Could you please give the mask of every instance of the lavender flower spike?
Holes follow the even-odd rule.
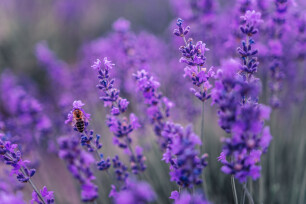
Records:
[[[206,44],[201,41],[196,42],[196,44],[193,43],[193,39],[189,38],[187,42],[185,37],[190,29],[189,25],[187,28],[182,27],[183,20],[179,18],[177,22],[178,29],[174,29],[174,34],[184,39],[185,45],[180,47],[179,49],[182,55],[180,62],[186,64],[184,71],[185,72],[184,77],[188,77],[193,84],[193,88],[190,88],[191,92],[201,101],[204,102],[211,97],[209,90],[212,86],[208,80],[214,76],[213,68],[212,67],[208,69],[204,67],[206,60],[205,53],[209,50],[206,46]]]
[[[69,171],[70,171],[74,178],[78,180],[81,186],[81,197],[84,202],[90,201],[94,201],[98,196],[98,187],[92,182],[95,178],[93,173],[90,167],[95,161],[92,155],[80,148],[79,143],[79,139],[75,137],[62,137],[58,139],[59,149],[59,157],[66,161],[67,167]]]
[[[110,130],[114,135],[113,141],[115,145],[127,151],[130,157],[132,172],[135,174],[142,172],[146,169],[146,165],[144,164],[145,158],[139,148],[136,149],[136,155],[131,145],[132,141],[131,134],[134,130],[140,127],[140,124],[138,123],[138,119],[132,112],[127,119],[127,117],[123,115],[127,109],[129,104],[128,100],[120,97],[120,91],[114,87],[115,79],[110,78],[109,71],[113,68],[114,64],[105,57],[102,63],[98,58],[92,67],[92,68],[98,71],[99,85],[98,83],[97,88],[101,90],[102,97],[101,95],[100,99],[104,102],[104,107],[110,107],[110,114],[107,115],[107,119],[106,123]]]
[[[171,123],[167,123],[164,128],[162,135],[169,140],[168,146],[166,151],[163,155],[163,159],[165,162],[170,164],[170,171],[171,181],[175,181],[177,184],[183,188],[191,188],[202,183],[201,175],[203,168],[207,166],[207,162],[206,160],[208,156],[207,154],[202,155],[201,158],[198,156],[199,152],[196,147],[197,145],[201,145],[201,142],[199,138],[192,130],[192,126],[188,126],[184,129],[181,125]]]
[[[144,70],[140,70],[135,74],[133,75],[135,79],[137,84],[137,88],[143,95],[145,101],[144,102],[147,106],[147,114],[150,120],[154,127],[154,131],[158,139],[158,143],[163,151],[167,148],[167,144],[168,142],[167,138],[162,136],[162,132],[165,125],[170,115],[170,111],[174,104],[166,97],[161,94],[158,90],[160,83],[153,78],[148,72]]]
[[[156,196],[154,192],[149,184],[143,181],[138,181],[130,179],[127,181],[127,185],[126,188],[118,192],[114,191],[112,192],[115,199],[115,203],[118,204],[127,204],[146,203],[153,202],[156,198]]]
[[[218,160],[223,164],[222,171],[227,174],[231,174],[242,183],[246,181],[249,176],[254,180],[259,179],[261,170],[260,161],[261,155],[266,152],[272,137],[269,132],[269,128],[264,126],[264,121],[269,119],[270,111],[269,107],[259,104],[258,101],[260,86],[259,79],[254,76],[259,64],[255,56],[258,51],[252,49],[252,44],[255,43],[251,36],[257,33],[259,23],[261,23],[260,14],[253,11],[247,11],[245,16],[242,17],[241,31],[245,36],[247,41],[242,41],[242,47],[237,49],[242,59],[242,64],[235,60],[226,61],[222,65],[223,69],[218,71],[216,83],[213,93],[213,101],[218,104],[220,109],[218,113],[219,117],[219,124],[226,132],[231,134],[231,137],[222,139],[223,145],[223,150]]]
[[[174,204],[209,204],[209,203],[203,196],[203,195],[197,193],[191,194],[185,191],[181,192],[183,193],[176,192],[178,191],[173,191],[171,194],[170,199],[172,199],[174,200]]]
[[[39,192],[37,188],[31,179],[34,175],[36,171],[35,169],[28,169],[26,165],[30,161],[26,160],[22,160],[21,156],[21,152],[17,149],[17,145],[13,144],[9,141],[3,141],[1,137],[0,142],[0,154],[5,164],[12,166],[11,174],[13,174],[17,175],[17,180],[23,183],[25,183],[29,182],[33,188],[33,195],[36,194],[33,198],[37,203],[42,204],[50,203],[50,204],[54,203],[54,199],[53,192],[48,192],[45,186],[43,190],[44,191]]]

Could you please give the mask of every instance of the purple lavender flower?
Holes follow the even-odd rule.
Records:
[[[86,131],[84,131],[86,132],[81,134],[81,144],[82,146],[86,146],[89,152],[97,151],[102,148],[102,143],[100,141],[101,136],[98,134],[97,133],[94,137],[94,131],[92,130],[90,130],[89,133]]]
[[[95,200],[98,196],[98,189],[96,185],[91,182],[95,179],[92,171],[91,171],[90,167],[95,161],[92,155],[86,152],[80,148],[78,139],[74,137],[62,137],[58,139],[59,149],[59,157],[66,161],[67,167],[68,169],[74,177],[76,179],[80,182],[81,188],[81,194],[83,202]]]
[[[81,185],[81,196],[83,201],[85,202],[89,202],[95,200],[98,196],[98,187],[94,184],[90,182],[86,182]]]
[[[120,160],[118,156],[117,155],[112,159],[114,171],[115,172],[116,178],[119,182],[123,182],[124,184],[126,183],[126,179],[127,179],[129,175],[127,166],[122,162]]]
[[[13,144],[9,141],[4,141],[0,140],[0,152],[1,156],[4,160],[4,163],[13,167],[11,171],[12,174],[16,174],[17,176],[17,180],[21,182],[28,182],[31,177],[33,177],[36,171],[35,169],[28,169],[26,165],[30,161],[26,160],[24,162],[21,158],[21,152],[17,149],[17,145]]]
[[[214,72],[213,72],[212,68],[208,69],[204,67],[206,61],[205,52],[209,50],[206,46],[206,44],[199,40],[196,44],[193,44],[193,40],[191,38],[186,41],[185,35],[190,31],[189,26],[185,28],[182,26],[183,20],[178,18],[177,23],[179,30],[175,29],[174,34],[183,38],[186,45],[180,47],[180,52],[181,50],[182,56],[179,62],[186,64],[185,72],[184,77],[188,77],[192,82],[195,87],[190,89],[198,99],[204,102],[212,96],[208,92],[212,86],[209,82],[209,79],[214,76]]]
[[[164,126],[170,115],[170,110],[174,105],[168,98],[162,95],[158,90],[159,86],[160,86],[159,82],[155,81],[153,77],[148,72],[144,70],[140,70],[134,75],[137,85],[137,89],[142,92],[145,101],[144,101],[147,106],[147,114],[149,117],[150,121],[154,126],[154,131],[158,138],[158,142],[161,148],[165,150],[167,146],[167,139],[163,138],[161,133],[164,127]]]
[[[216,16],[216,11],[218,7],[218,2],[213,0],[209,0],[187,1],[177,1],[173,0],[171,1],[170,1],[174,7],[175,11],[177,12],[177,16],[180,16],[187,21],[189,25],[193,25],[192,26],[196,32],[195,35],[200,36],[200,35],[204,37],[204,38],[208,40],[212,40],[213,36],[210,35],[210,33],[213,33],[216,26],[215,22],[216,20],[217,14]]]
[[[240,28],[243,34],[245,34],[249,36],[251,36],[257,33],[258,31],[258,27],[261,22],[262,24],[261,13],[258,12],[247,10],[244,16],[241,17],[241,21],[242,20]]]
[[[271,94],[270,100],[270,104],[273,108],[277,108],[281,106],[281,100],[280,98],[283,87],[283,81],[285,77],[285,71],[283,59],[282,46],[282,40],[285,29],[284,25],[286,21],[286,14],[288,2],[287,0],[275,0],[276,9],[275,14],[273,18],[273,24],[271,27],[271,32],[275,39],[269,41],[269,45],[271,53],[270,60],[271,58],[270,71],[270,79],[269,86]],[[277,48],[278,52],[275,52]]]
[[[143,154],[143,150],[140,146],[136,146],[135,151],[135,157],[132,157],[131,160],[131,169],[134,174],[139,174],[139,172],[143,172],[147,167],[145,163],[146,159],[146,158]]]
[[[153,202],[156,198],[156,196],[153,190],[149,184],[143,181],[138,181],[130,179],[128,179],[126,188],[118,192],[113,191],[113,196],[116,204],[129,204],[142,203],[146,203]]]
[[[49,134],[51,131],[51,122],[49,117],[45,113],[44,107],[37,99],[32,96],[30,92],[23,87],[19,85],[18,80],[12,73],[7,70],[1,74],[0,85],[0,99],[1,119],[7,131],[9,131],[11,136],[9,140],[14,143],[23,144],[22,149],[23,152],[27,152],[33,144],[37,142],[41,142],[43,134],[43,140],[48,139]]]
[[[100,171],[107,170],[109,169],[111,165],[109,156],[105,161],[103,154],[100,154],[100,158],[102,159],[98,162],[97,161],[97,166]]]
[[[203,181],[200,178],[202,170],[207,164],[206,160],[207,156],[206,154],[199,158],[198,156],[199,152],[196,148],[197,145],[201,145],[201,142],[197,135],[194,134],[190,126],[185,129],[181,126],[167,121],[169,114],[168,115],[169,110],[173,105],[167,98],[163,98],[162,93],[158,93],[159,82],[155,81],[144,69],[134,74],[137,84],[138,89],[141,91],[145,99],[145,102],[148,106],[147,110],[152,123],[153,123],[155,132],[158,137],[158,141],[161,147],[164,152],[163,156],[163,160],[170,165],[170,172],[171,180],[176,182],[180,186],[187,188],[191,188],[195,185],[199,184]]]
[[[210,203],[203,197],[203,195],[197,193],[193,194],[187,193],[189,192],[183,191],[182,193],[176,192],[178,191],[173,191],[170,198],[174,200],[174,204],[208,204]]]
[[[127,32],[130,28],[130,22],[127,20],[123,18],[119,18],[114,24],[113,22],[113,29],[118,32],[123,32],[121,33]]]
[[[56,57],[56,55],[51,51],[46,42],[41,42],[36,45],[35,55],[38,61],[41,66],[47,71],[47,75],[50,79],[50,83],[52,84],[51,89],[49,93],[58,98],[58,104],[61,108],[65,107],[69,104],[73,97],[73,92],[72,94],[73,86],[73,75],[69,71],[69,66],[64,62]]]
[[[270,108],[264,105],[258,104],[258,99],[260,87],[259,80],[253,75],[257,70],[258,64],[256,56],[257,50],[252,51],[252,45],[255,41],[250,37],[258,32],[258,24],[261,22],[260,15],[254,11],[247,11],[245,16],[242,17],[242,22],[241,31],[246,37],[246,41],[242,41],[242,48],[238,48],[238,52],[241,56],[242,64],[234,60],[227,61],[222,65],[223,70],[219,70],[217,74],[215,87],[212,94],[213,101],[219,105],[219,125],[227,132],[231,134],[231,138],[225,138],[222,140],[223,144],[223,150],[218,160],[223,164],[222,171],[227,174],[232,174],[241,182],[245,182],[249,176],[255,180],[260,177],[260,172],[261,168],[259,163],[261,154],[266,152],[272,138],[267,127],[264,127],[264,121],[268,119],[270,114]]]
[[[131,146],[132,140],[130,134],[136,129],[140,127],[140,124],[138,123],[138,119],[132,112],[129,116],[129,120],[124,116],[121,115],[126,111],[128,107],[129,101],[120,97],[119,95],[120,91],[114,87],[115,80],[110,78],[109,71],[113,68],[114,64],[105,57],[103,61],[103,66],[99,58],[96,62],[92,67],[98,71],[99,84],[96,86],[101,90],[102,94],[100,98],[104,103],[104,107],[110,107],[110,113],[107,117],[106,123],[110,130],[114,135],[113,141],[115,145],[128,151],[130,158],[131,166],[133,174],[138,174],[139,171],[142,172],[146,169],[146,167],[143,162],[143,157],[142,153],[135,155],[134,151]]]
[[[26,203],[23,199],[22,193],[20,192],[16,193],[16,194],[8,192],[2,191],[0,193],[0,202],[3,204],[26,204]]]
[[[54,192],[52,191],[48,191],[46,186],[44,186],[43,189],[40,190],[40,192],[45,202],[45,203],[50,204],[54,203]],[[37,203],[38,204],[43,204],[43,202],[39,199],[38,194],[34,191],[33,190],[31,204]]]
[[[252,177],[255,180],[260,177],[260,168],[259,163],[261,154],[266,151],[272,138],[269,132],[268,128],[263,129],[262,121],[268,117],[270,111],[267,107],[261,106],[257,106],[253,107],[253,104],[249,104],[241,107],[241,111],[240,116],[235,123],[232,128],[232,138],[223,139],[224,144],[222,153],[219,159],[223,164],[222,171],[228,174],[233,174],[241,182],[245,182],[248,176]]]
[[[199,138],[192,130],[191,126],[188,126],[184,129],[181,125],[171,123],[167,123],[164,128],[162,134],[164,137],[168,138],[169,143],[168,144],[167,149],[163,156],[163,159],[165,162],[170,164],[170,172],[171,180],[176,182],[180,186],[184,188],[191,188],[195,185],[201,184],[202,182],[201,177],[200,179],[203,168],[207,165],[206,158],[207,160],[207,154],[204,154],[200,159],[198,156],[199,152],[196,145],[201,145],[201,142]]]
[[[40,193],[38,192],[36,187],[32,180],[31,182],[31,177],[33,177],[36,172],[36,170],[34,169],[30,169],[25,165],[30,162],[27,160],[22,160],[21,156],[21,152],[17,149],[17,145],[13,144],[9,141],[3,141],[1,137],[0,142],[0,154],[5,164],[12,166],[11,174],[13,174],[17,175],[17,180],[23,183],[25,183],[29,182],[33,188],[33,196],[35,192],[35,201],[40,204],[51,203],[49,204],[54,203],[54,199],[53,192],[48,192],[45,187],[41,191]]]

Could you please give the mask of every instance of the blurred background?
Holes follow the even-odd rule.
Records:
[[[207,67],[214,66],[216,70],[225,59],[238,58],[236,48],[240,46],[239,25],[239,18],[247,9],[261,11],[264,22],[256,39],[260,63],[257,75],[262,81],[261,103],[273,105],[269,84],[271,80],[269,70],[274,59],[278,59],[284,75],[278,97],[279,106],[274,108],[269,123],[273,140],[268,153],[262,157],[262,180],[249,182],[255,202],[274,203],[306,203],[306,175],[305,128],[306,48],[306,2],[302,0],[285,1],[285,9],[281,12],[277,11],[276,1],[270,0],[153,0],[61,0],[29,1],[1,0],[0,7],[0,128],[10,140],[18,144],[23,153],[23,158],[32,161],[31,165],[37,168],[37,174],[32,178],[41,188],[44,184],[55,193],[56,203],[82,203],[80,197],[80,187],[66,168],[65,162],[58,157],[58,138],[75,134],[64,123],[74,100],[81,100],[87,105],[83,108],[92,115],[89,127],[102,136],[102,151],[104,155],[112,157],[117,154],[124,156],[120,150],[112,145],[112,134],[105,125],[107,110],[99,99],[99,93],[96,87],[98,80],[91,66],[96,59],[106,57],[116,64],[112,74],[122,95],[130,101],[129,112],[134,112],[139,118],[142,128],[133,134],[133,142],[144,147],[148,168],[145,173],[146,177],[158,196],[157,203],[172,203],[169,198],[171,191],[177,190],[175,183],[170,182],[169,167],[161,160],[162,153],[155,141],[154,133],[145,113],[145,106],[131,74],[143,68],[151,72],[161,84],[160,89],[175,105],[171,113],[171,120],[182,125],[193,124],[194,131],[199,135],[201,128],[201,105],[189,90],[192,85],[183,76],[185,67],[179,63],[180,55],[178,48],[184,43],[172,34],[178,16],[185,20],[184,25],[191,25],[190,37],[197,41],[202,40],[210,50],[207,54]],[[220,139],[227,134],[219,127],[216,108],[209,100],[205,105],[205,150],[209,155],[208,166],[205,170],[209,199],[213,203],[234,203],[229,176],[220,171],[221,165],[217,160],[222,148]],[[27,202],[31,197],[31,190],[29,186],[20,185],[7,175],[8,168],[1,164],[0,202],[9,193]],[[106,174],[96,171],[95,175],[100,195],[98,203],[112,203],[108,196],[112,181]],[[238,196],[242,194],[242,186],[237,183]],[[276,18],[285,21],[281,23],[275,23]],[[9,188],[7,182],[13,184]]]

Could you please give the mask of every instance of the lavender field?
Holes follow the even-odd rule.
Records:
[[[146,204],[306,204],[306,0],[86,0],[26,0],[0,0],[0,204],[82,204]]]

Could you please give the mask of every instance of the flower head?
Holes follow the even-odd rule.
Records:
[[[251,36],[257,33],[259,25],[263,22],[261,19],[261,13],[253,10],[252,11],[248,10],[245,14],[244,16],[241,16],[241,20],[242,20],[241,24],[242,24],[240,28],[243,33],[247,35]]]
[[[176,191],[173,191],[170,198],[174,200],[174,204],[196,204],[194,203],[201,204],[209,204],[209,203],[204,197],[204,196],[198,193],[190,194],[188,192],[184,191],[180,194]]]
[[[141,181],[142,182],[138,181],[129,179],[127,182],[127,184],[126,188],[116,193],[115,202],[117,204],[129,204],[142,203],[146,203],[153,202],[156,198],[156,196],[153,190],[149,184],[145,182]]]
[[[43,189],[40,190],[40,192],[43,198],[45,203],[52,204],[55,202],[54,199],[54,192],[52,191],[48,191],[46,186],[44,186]],[[33,191],[32,196],[31,204],[34,204],[36,202],[38,204],[42,204],[42,203],[37,194],[35,191]]]

